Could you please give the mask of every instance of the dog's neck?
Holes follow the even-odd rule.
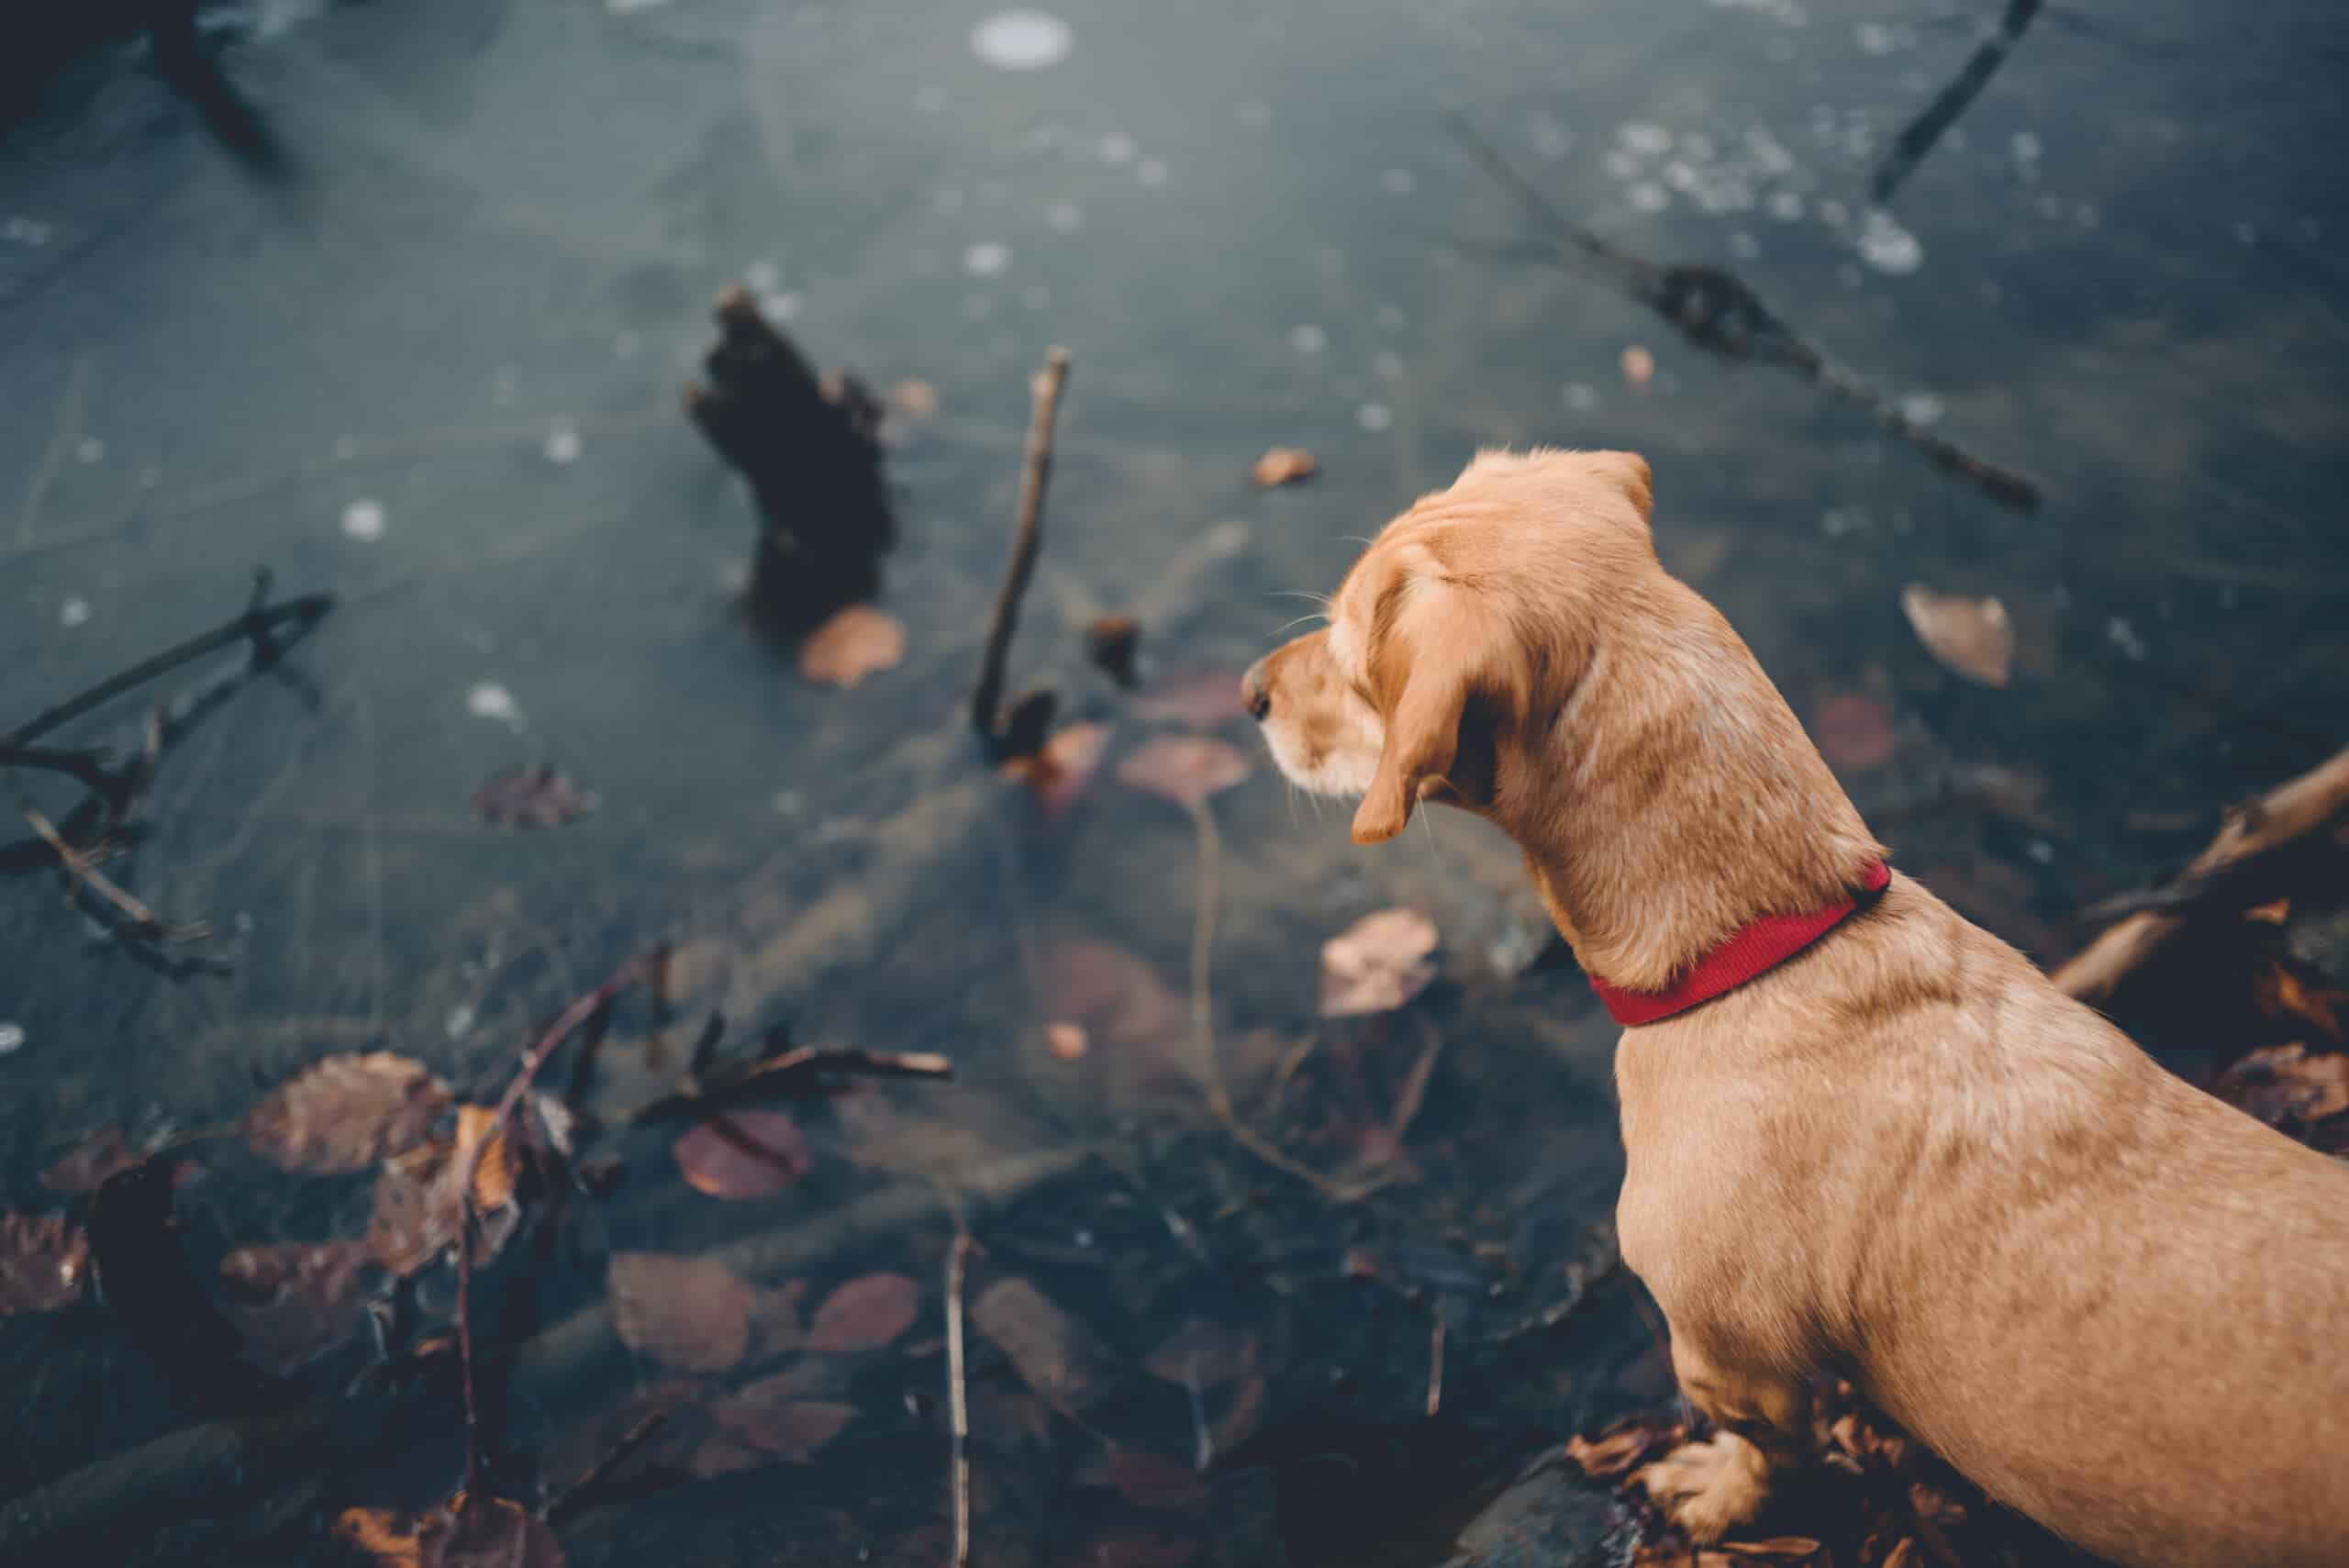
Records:
[[[1548,737],[1527,752],[1531,783],[1493,815],[1519,843],[1548,911],[1586,972],[1625,991],[1661,991],[1728,937],[1762,916],[1815,909],[1850,895],[1863,869],[1884,853],[1785,702],[1732,628],[1695,592],[1660,573],[1606,625]]]

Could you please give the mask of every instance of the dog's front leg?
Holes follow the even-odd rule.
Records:
[[[1708,1355],[1676,1329],[1671,1342],[1675,1375],[1688,1402],[1720,1429],[1713,1437],[1686,1443],[1639,1472],[1634,1480],[1695,1541],[1709,1542],[1754,1518],[1768,1498],[1774,1473],[1802,1462],[1809,1433],[1809,1391],[1802,1382],[1731,1367]]]

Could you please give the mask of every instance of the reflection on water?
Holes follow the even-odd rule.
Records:
[[[505,1496],[562,1485],[657,1403],[680,1413],[637,1461],[655,1479],[565,1525],[572,1562],[942,1561],[944,1260],[959,1222],[982,1244],[968,1376],[979,1560],[989,1562],[1440,1562],[1475,1507],[1539,1446],[1669,1386],[1602,1233],[1617,1173],[1605,1028],[1574,975],[1534,965],[1546,932],[1511,850],[1457,818],[1375,853],[1269,777],[1231,682],[1380,521],[1494,441],[1634,447],[1656,465],[1660,551],[1737,622],[1908,870],[2042,958],[2076,942],[2073,911],[2192,848],[2202,813],[2328,750],[2343,688],[2337,456],[2345,382],[2331,8],[2288,5],[2256,30],[2186,4],[2044,12],[1897,179],[1888,161],[1999,29],[1999,10],[1790,0],[1611,5],[840,6],[702,0],[495,6],[425,4],[218,7],[204,32],[273,154],[240,160],[128,44],[72,61],[0,145],[0,725],[238,613],[255,564],[340,605],[284,667],[227,688],[169,748],[110,875],[170,917],[209,919],[227,973],[162,979],[63,901],[41,853],[0,849],[0,1211],[87,1214],[48,1173],[101,1129],[184,1159],[180,1242],[214,1297],[252,1313],[212,1271],[239,1245],[359,1239],[380,1201],[370,1172],[293,1177],[219,1130],[322,1055],[391,1051],[487,1104],[541,1022],[656,940],[676,945],[667,1011],[628,999],[575,1090],[579,1161],[621,1184],[552,1209],[482,1285],[512,1358],[490,1416]],[[410,1387],[344,1395],[375,1358],[367,1270],[293,1307],[338,1329],[300,1376],[308,1435],[206,1466],[183,1444],[214,1415],[92,1307],[0,1319],[11,1403],[0,1495],[63,1476],[154,1557],[314,1562],[340,1509],[427,1505],[462,1473],[462,1428],[429,1355]],[[731,614],[754,519],[676,406],[729,278],[818,360],[894,388],[889,461],[905,527],[885,603],[911,629],[904,662],[848,693],[807,685]],[[1106,736],[1047,804],[983,766],[958,721],[1008,534],[1030,372],[1052,341],[1075,350],[1042,562],[1013,663]],[[728,1062],[791,1040],[952,1055],[953,1084],[875,1081],[785,1107],[806,1166],[764,1197],[713,1198],[679,1169],[681,1127],[625,1119],[675,1085],[713,1012]],[[1320,944],[1368,912],[1407,906],[1435,920],[1443,980],[1397,1014],[1320,1018]],[[740,1312],[664,1353],[614,1317],[612,1256],[704,1257]],[[2011,684],[1972,685],[1933,662],[1899,608],[1906,585],[1999,600],[2014,626]],[[1165,732],[1220,737],[1253,766],[1197,814],[1120,780],[1121,764]],[[531,833],[475,818],[483,782],[542,766],[596,797],[593,813]],[[913,1281],[914,1324],[880,1345],[808,1347],[842,1285]],[[1339,1207],[1210,1116],[1199,1019],[1248,1128],[1303,1170],[1375,1189]],[[1454,111],[1594,250],[1574,265],[1443,122]],[[214,677],[197,665],[51,738],[137,755],[147,706]],[[1082,628],[1140,605],[1143,684],[1128,695],[1086,667]],[[446,1268],[380,1297],[382,1335],[428,1345],[454,1308]],[[1761,322],[1866,385],[1858,406],[1721,337]],[[1248,470],[1273,445],[1317,454],[1311,483],[1258,492]],[[2031,484],[2034,515],[1946,466],[1943,446]],[[61,819],[72,781],[20,773],[31,801]],[[108,1461],[170,1452],[171,1490]]]

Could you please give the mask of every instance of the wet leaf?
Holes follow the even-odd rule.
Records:
[[[1613,1480],[1626,1475],[1652,1458],[1674,1447],[1687,1437],[1685,1423],[1647,1417],[1620,1424],[1596,1439],[1570,1438],[1565,1447],[1565,1456],[1593,1480]]]
[[[455,1242],[465,1207],[462,1185],[464,1157],[495,1119],[488,1106],[459,1106],[456,1138],[438,1140],[387,1159],[377,1175],[367,1242],[378,1261],[403,1279],[428,1266]],[[519,1214],[515,1199],[516,1162],[502,1131],[484,1148],[474,1174],[473,1199],[481,1218],[476,1261],[495,1256],[514,1230]]]
[[[2344,1040],[2343,1019],[2349,1008],[2349,994],[2321,974],[2304,975],[2295,967],[2280,962],[2271,962],[2253,976],[2254,998],[2261,1012],[2269,1018],[2305,1023],[2336,1042]]]
[[[1121,782],[1186,806],[1198,806],[1217,793],[1247,778],[1252,769],[1244,754],[1221,740],[1200,735],[1167,734],[1152,738],[1123,761],[1117,773]]]
[[[1849,693],[1831,696],[1819,706],[1811,728],[1813,739],[1829,762],[1841,770],[1865,771],[1890,762],[1898,748],[1892,715],[1881,701],[1862,694]]]
[[[1319,471],[1318,461],[1310,451],[1299,448],[1275,447],[1270,449],[1256,462],[1252,470],[1252,481],[1260,488],[1271,488],[1304,480]]]
[[[796,1183],[812,1168],[813,1155],[803,1133],[788,1115],[774,1110],[740,1109],[712,1117],[682,1135],[672,1147],[674,1155],[688,1184],[699,1191],[718,1198],[747,1199],[772,1196]]]
[[[1626,346],[1620,357],[1620,371],[1625,382],[1634,388],[1644,388],[1652,383],[1656,371],[1656,362],[1653,352],[1640,344]]]
[[[2223,1072],[2212,1084],[2212,1093],[2269,1124],[2281,1127],[2310,1124],[2349,1111],[2349,1054],[2336,1051],[2310,1053],[2303,1044],[2292,1043],[2254,1050]]]
[[[120,1128],[107,1125],[90,1133],[75,1149],[49,1166],[40,1176],[43,1185],[57,1193],[78,1195],[93,1193],[110,1176],[143,1162],[146,1155],[132,1146]]]
[[[1265,1376],[1252,1370],[1235,1385],[1225,1410],[1210,1426],[1210,1434],[1215,1452],[1227,1454],[1239,1449],[1258,1429],[1268,1407],[1269,1391]]]
[[[807,1334],[807,1348],[819,1353],[839,1354],[881,1349],[903,1335],[917,1321],[920,1290],[913,1280],[901,1274],[882,1273],[850,1281],[835,1289],[817,1309]]]
[[[460,1502],[428,1518],[418,1533],[420,1568],[564,1568],[565,1560],[558,1540],[545,1523],[515,1503],[493,1498],[475,1503]]]
[[[477,817],[486,825],[503,828],[528,829],[558,828],[594,812],[600,804],[596,795],[577,786],[570,778],[548,763],[510,769],[494,774],[476,790],[472,802]]]
[[[1710,1549],[1731,1558],[1790,1564],[1806,1564],[1821,1552],[1823,1543],[1813,1538],[1789,1536],[1750,1541],[1722,1540]]]
[[[758,1294],[718,1260],[707,1256],[656,1252],[618,1252],[610,1259],[609,1278],[615,1329],[625,1345],[675,1370],[695,1373],[724,1372],[741,1362],[749,1350]]]
[[[1261,1350],[1254,1335],[1226,1325],[1195,1318],[1186,1323],[1147,1356],[1143,1366],[1152,1376],[1178,1386],[1195,1387],[1206,1392],[1243,1377],[1257,1368]]]
[[[263,1369],[284,1376],[349,1340],[359,1328],[362,1270],[373,1260],[365,1241],[345,1240],[316,1245],[285,1244],[245,1246],[223,1257],[218,1269],[231,1295],[226,1312],[243,1335],[249,1353]]]
[[[808,682],[852,689],[872,673],[896,667],[902,661],[907,646],[906,628],[897,618],[872,606],[860,604],[845,606],[808,634],[799,650],[799,673]]]
[[[1240,695],[1240,672],[1213,670],[1197,672],[1157,683],[1150,693],[1137,700],[1134,709],[1141,717],[1152,723],[1208,728],[1242,717],[1244,711]]]
[[[60,1311],[81,1300],[90,1274],[90,1245],[87,1236],[60,1215],[40,1217],[0,1211],[0,1318],[13,1314]]]
[[[1024,782],[1033,791],[1047,817],[1062,817],[1082,794],[1097,773],[1111,736],[1110,726],[1091,721],[1068,725],[1052,734],[1035,755],[1010,758],[1002,764],[1003,775]]]
[[[970,1304],[970,1318],[975,1329],[1009,1361],[1022,1381],[1056,1409],[1069,1414],[1079,1413],[1102,1397],[1112,1379],[1109,1358],[1085,1325],[1058,1307],[1025,1278],[1008,1278],[995,1283]]]
[[[342,1510],[332,1528],[332,1534],[365,1554],[382,1568],[420,1568],[422,1547],[417,1532],[420,1521],[389,1509],[353,1507]]]
[[[806,1463],[857,1418],[859,1411],[852,1405],[802,1398],[801,1378],[795,1372],[753,1382],[709,1407],[713,1418],[727,1435],[738,1442],[789,1462]]]
[[[800,1318],[798,1306],[807,1292],[807,1282],[794,1279],[773,1290],[755,1290],[751,1314],[755,1358],[765,1361],[804,1347],[807,1329]]]
[[[2015,649],[2015,628],[2001,601],[1996,597],[1973,598],[1942,594],[1914,582],[1902,590],[1902,608],[1921,643],[1943,665],[1968,680],[1992,687],[2004,687],[2010,682]]]
[[[244,1138],[253,1151],[290,1171],[312,1173],[354,1173],[422,1143],[452,1099],[449,1087],[418,1062],[387,1052],[328,1056],[317,1062],[253,1106],[243,1122]]]
[[[1192,1509],[1203,1503],[1208,1493],[1203,1480],[1192,1465],[1171,1458],[1138,1449],[1118,1448],[1081,1472],[1079,1479],[1085,1484],[1110,1487],[1134,1507],[1179,1512]]]
[[[1397,907],[1366,916],[1322,945],[1319,1011],[1325,1017],[1351,1017],[1394,1010],[1406,1005],[1437,977],[1438,969],[1430,957],[1440,941],[1434,922],[1416,910]]]
[[[1073,1062],[1083,1059],[1090,1050],[1089,1034],[1082,1025],[1069,1022],[1053,1022],[1046,1025],[1043,1033],[1047,1048],[1055,1058],[1063,1062]]]

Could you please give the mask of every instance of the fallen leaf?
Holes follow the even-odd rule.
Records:
[[[1789,1536],[1750,1541],[1721,1540],[1710,1549],[1734,1558],[1773,1560],[1798,1564],[1806,1563],[1822,1551],[1822,1542],[1813,1538]]]
[[[708,1407],[712,1417],[727,1435],[738,1442],[789,1462],[805,1463],[858,1417],[859,1411],[852,1405],[802,1398],[796,1374],[788,1373],[752,1383]]]
[[[2287,896],[2245,910],[2243,917],[2248,921],[2282,927],[2289,920],[2292,901]]]
[[[709,1256],[657,1252],[618,1252],[610,1259],[609,1282],[615,1329],[623,1344],[675,1370],[695,1373],[721,1373],[740,1362],[749,1351],[757,1294],[719,1261]]]
[[[2349,994],[2321,974],[2310,978],[2284,962],[2271,962],[2254,976],[2253,986],[2256,1006],[2269,1018],[2307,1023],[2334,1041],[2343,1041],[2343,1015],[2349,1010]]]
[[[1593,1480],[1613,1480],[1628,1474],[1652,1457],[1679,1444],[1687,1436],[1686,1424],[1652,1418],[1637,1418],[1614,1427],[1596,1439],[1571,1437],[1565,1446],[1565,1456]]]
[[[1213,795],[1245,779],[1252,770],[1246,757],[1234,747],[1208,736],[1168,734],[1153,738],[1126,758],[1117,773],[1121,782],[1187,806],[1201,805]]]
[[[1897,740],[1890,711],[1877,699],[1862,694],[1841,694],[1820,704],[1811,728],[1814,740],[1831,765],[1853,771],[1866,771],[1889,762],[1897,751]]]
[[[1170,1384],[1208,1391],[1241,1378],[1258,1366],[1260,1349],[1255,1335],[1208,1320],[1195,1318],[1185,1323],[1145,1359],[1144,1368],[1151,1375]]]
[[[43,1186],[62,1194],[82,1195],[95,1192],[111,1175],[141,1163],[147,1156],[133,1147],[120,1128],[107,1125],[90,1133],[75,1149],[49,1166],[39,1177]]]
[[[797,1309],[807,1290],[807,1282],[794,1279],[773,1290],[755,1290],[751,1317],[756,1359],[767,1360],[801,1349],[805,1343],[807,1332]]]
[[[1635,344],[1625,347],[1620,357],[1620,371],[1627,384],[1635,388],[1644,388],[1653,381],[1656,369],[1656,361],[1652,352],[1643,346]]]
[[[889,390],[889,399],[898,411],[910,418],[924,419],[935,417],[941,406],[940,395],[935,386],[928,381],[917,378],[905,378],[894,384]]]
[[[678,1137],[672,1152],[689,1184],[701,1192],[718,1198],[747,1199],[772,1196],[799,1181],[813,1166],[813,1154],[804,1135],[787,1114],[773,1110],[740,1109],[710,1118]]]
[[[1252,1372],[1239,1381],[1223,1413],[1211,1424],[1210,1434],[1215,1452],[1227,1453],[1236,1451],[1257,1430],[1267,1409],[1269,1395],[1267,1381],[1261,1372]]]
[[[808,682],[852,689],[872,673],[897,666],[906,652],[907,634],[903,622],[871,605],[856,604],[841,609],[807,635],[799,651],[799,673]]]
[[[552,1530],[533,1514],[512,1502],[490,1497],[474,1504],[461,1500],[426,1518],[418,1533],[420,1568],[564,1568],[565,1557]]]
[[[1135,701],[1135,711],[1141,717],[1153,724],[1179,725],[1205,730],[1242,717],[1245,711],[1240,696],[1241,673],[1235,670],[1212,670],[1189,673],[1156,683],[1150,693]]]
[[[1008,1360],[1022,1380],[1051,1406],[1065,1414],[1077,1414],[1099,1399],[1111,1381],[1109,1358],[1083,1323],[1063,1311],[1025,1278],[999,1280],[973,1301],[968,1311],[974,1329]]]
[[[465,1157],[495,1119],[488,1106],[459,1106],[456,1138],[436,1140],[386,1159],[377,1175],[367,1242],[377,1261],[404,1279],[425,1268],[455,1242],[466,1205],[461,1187]],[[502,1131],[484,1149],[474,1173],[473,1202],[481,1218],[477,1259],[495,1256],[514,1230],[519,1216],[515,1198],[516,1162]]]
[[[290,1171],[310,1173],[353,1173],[423,1143],[452,1097],[448,1086],[417,1062],[388,1052],[328,1056],[315,1062],[251,1107],[243,1123],[244,1139],[254,1152]]]
[[[1110,1487],[1134,1507],[1179,1512],[1193,1509],[1205,1500],[1208,1489],[1194,1466],[1176,1460],[1138,1449],[1119,1448],[1085,1468],[1077,1477],[1084,1484]]]
[[[1271,488],[1304,480],[1318,472],[1319,462],[1310,451],[1299,448],[1272,447],[1257,461],[1252,470],[1252,480],[1258,488]]]
[[[492,1131],[498,1117],[494,1107],[464,1104],[457,1109],[455,1153],[461,1158],[486,1135],[489,1140],[475,1162],[473,1183],[473,1197],[475,1207],[484,1213],[504,1207],[517,1201],[518,1160],[503,1130]]]
[[[1003,775],[1024,782],[1034,793],[1048,817],[1063,816],[1083,792],[1097,772],[1111,736],[1110,726],[1094,722],[1081,722],[1063,727],[1050,737],[1034,755],[1010,757],[1002,765]]]
[[[2270,1125],[2310,1124],[2349,1111],[2349,1053],[2332,1051],[2311,1054],[2303,1044],[2292,1043],[2254,1050],[2218,1076],[2211,1088],[2214,1094]]]
[[[1684,1542],[1670,1539],[1638,1543],[1631,1559],[1631,1568],[1701,1568],[1694,1549]]]
[[[231,1292],[226,1313],[244,1336],[249,1354],[265,1369],[283,1377],[347,1341],[360,1327],[361,1272],[373,1258],[364,1240],[342,1240],[316,1245],[286,1244],[245,1246],[222,1257],[218,1270]]]
[[[2015,648],[2015,628],[2001,601],[1996,597],[1973,598],[1940,593],[1914,582],[1903,589],[1901,607],[1922,644],[1943,665],[1970,681],[1994,687],[2004,687],[2010,682]]]
[[[63,1310],[82,1298],[90,1271],[90,1246],[87,1235],[61,1215],[39,1217],[0,1211],[0,1318],[14,1314]]]
[[[1090,1047],[1089,1034],[1082,1025],[1064,1021],[1046,1024],[1043,1033],[1047,1048],[1057,1060],[1072,1062],[1081,1060],[1088,1053]]]
[[[1396,908],[1367,915],[1323,945],[1321,951],[1320,1011],[1323,1017],[1351,1017],[1394,1010],[1406,1005],[1437,977],[1438,968],[1429,958],[1440,942],[1436,927],[1425,915],[1408,908]]]
[[[807,1349],[826,1354],[841,1354],[883,1348],[904,1334],[917,1320],[920,1290],[913,1280],[902,1274],[882,1273],[850,1281],[835,1289],[817,1309],[808,1330]]]
[[[579,788],[570,778],[548,763],[500,771],[478,787],[472,801],[477,817],[490,827],[526,829],[560,827],[594,812],[600,803],[596,794]]]
[[[419,1521],[388,1509],[355,1507],[344,1509],[338,1517],[330,1533],[364,1553],[382,1568],[421,1568],[421,1543],[417,1533]]]

